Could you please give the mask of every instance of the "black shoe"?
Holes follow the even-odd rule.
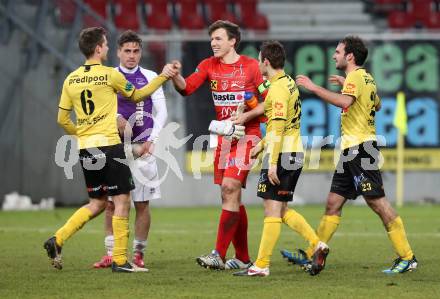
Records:
[[[54,268],[61,270],[62,268],[62,258],[61,253],[62,247],[58,246],[56,242],[56,238],[55,237],[51,237],[44,243],[43,247],[46,249],[48,257],[49,257]]]
[[[112,268],[112,272],[126,273],[141,272],[148,272],[149,270],[145,268],[141,268],[134,265],[128,262],[122,265],[118,265],[114,262],[113,261],[111,268]]]

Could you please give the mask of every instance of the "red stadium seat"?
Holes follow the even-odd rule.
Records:
[[[176,0],[176,4],[179,6],[180,10],[178,21],[180,28],[185,29],[201,29],[205,28],[205,23],[203,18],[199,10],[199,0]]]
[[[425,24],[427,28],[434,29],[439,29],[440,27],[440,13],[438,12],[433,12],[435,13],[431,13],[427,21],[425,21]]]
[[[149,6],[147,18],[146,22],[148,29],[169,30],[172,28],[172,19],[169,13],[168,8],[168,1],[160,0],[145,0],[144,2]]]
[[[73,1],[69,0],[56,0],[56,5],[58,9],[57,16],[57,21],[60,25],[64,26],[65,25],[70,25],[73,21],[75,17],[76,11],[76,5]]]
[[[428,16],[435,10],[432,9],[433,5],[434,4],[432,0],[412,0],[411,4],[412,8],[412,13],[416,18],[418,20],[422,20],[429,17]]]
[[[217,20],[226,20],[230,21],[234,23],[238,23],[236,16],[232,13],[228,11],[228,3],[224,0],[204,0],[205,6],[207,7],[208,13],[208,17],[209,23],[215,22]]]
[[[124,30],[130,29],[135,31],[139,31],[139,23],[137,11],[137,0],[113,0],[115,7],[116,12],[115,14],[114,21],[117,28]]]
[[[107,0],[84,0],[85,5],[86,4],[94,11],[99,15],[105,19],[107,19]],[[83,23],[85,27],[102,26],[104,25],[98,21],[92,16],[88,14],[86,14],[83,19]]]
[[[388,16],[388,24],[390,28],[401,29],[405,29],[413,27],[415,24],[415,19],[413,15],[411,13],[398,11],[392,11]]]
[[[267,30],[269,26],[268,20],[266,16],[262,14],[257,11],[257,4],[258,0],[238,0],[237,3],[239,5],[241,14],[241,19],[242,25],[248,29],[263,30]]]

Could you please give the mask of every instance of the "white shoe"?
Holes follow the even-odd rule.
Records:
[[[250,268],[253,264],[252,262],[246,263],[245,263],[240,260],[236,258],[232,258],[232,259],[227,260],[225,264],[225,268],[226,270],[237,269],[246,269]]]
[[[250,267],[249,268],[242,271],[236,272],[232,274],[235,276],[257,276],[264,277],[269,276],[270,273],[269,268],[269,267],[264,268],[260,268],[254,265]]]
[[[201,257],[196,258],[196,262],[201,266],[208,269],[220,270],[224,270],[225,269],[225,265],[222,259],[216,250],[212,250],[211,254],[205,255],[199,256]]]

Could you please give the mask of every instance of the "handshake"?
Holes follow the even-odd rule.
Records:
[[[172,78],[173,78],[180,74],[182,66],[180,62],[178,60],[174,60],[169,63],[166,64],[163,68],[161,75],[164,76],[169,79]]]

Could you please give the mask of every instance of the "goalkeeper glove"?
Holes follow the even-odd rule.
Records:
[[[235,139],[239,139],[245,135],[245,127],[240,125],[234,125],[232,121],[228,120],[221,121],[213,120],[212,120],[209,126],[209,131],[216,134],[224,136],[226,139],[230,140]]]

